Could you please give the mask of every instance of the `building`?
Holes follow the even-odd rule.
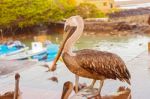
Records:
[[[81,3],[89,3],[94,4],[98,7],[97,8],[104,10],[108,10],[112,8],[115,8],[115,1],[113,0],[76,0],[76,4],[79,5]]]

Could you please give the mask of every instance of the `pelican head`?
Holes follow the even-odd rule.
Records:
[[[79,37],[80,37],[79,33],[80,34],[82,34],[84,26],[84,22],[82,18],[83,17],[77,16],[73,16],[69,18],[68,18],[65,23],[64,27],[65,37],[68,37],[66,39],[72,38],[70,37],[72,36],[75,35],[73,36],[78,36],[79,34]]]
[[[71,93],[73,89],[73,83],[69,81],[68,81],[64,83],[62,94],[61,99],[68,99],[68,98]]]
[[[76,40],[78,40],[81,35],[82,35],[84,27],[84,22],[82,18],[83,17],[77,16],[73,16],[69,18],[68,18],[65,23],[64,28],[65,36],[59,50],[57,55],[53,62],[52,66],[48,69],[51,71],[54,71],[56,68],[56,64],[61,54],[65,52],[72,53],[71,48],[73,44],[74,44]]]
[[[64,26],[64,31],[66,32],[70,31],[68,30],[72,28],[72,27],[76,28],[78,26],[77,17],[81,18],[79,17],[81,16],[75,16],[68,18],[65,23]]]
[[[15,88],[14,95],[13,99],[18,99],[18,97],[20,93],[19,84],[20,75],[21,74],[17,73],[15,75]]]

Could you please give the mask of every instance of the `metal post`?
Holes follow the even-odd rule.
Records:
[[[2,29],[0,29],[1,35],[1,40],[3,40],[3,33]]]
[[[150,54],[150,42],[148,42],[148,51]]]

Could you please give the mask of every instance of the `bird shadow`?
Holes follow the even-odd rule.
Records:
[[[47,79],[50,80],[54,82],[58,83],[58,78],[55,76],[53,76]]]

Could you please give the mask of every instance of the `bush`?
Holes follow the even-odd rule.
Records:
[[[106,14],[98,9],[94,4],[88,3],[81,3],[80,5],[76,7],[76,13],[84,18],[97,18],[106,17]]]
[[[21,28],[33,26],[43,24],[48,24],[50,23],[59,21],[74,15],[80,15],[84,18],[97,18],[106,17],[106,16],[105,12],[100,11],[94,4],[86,3],[81,3],[80,5],[76,6],[75,4],[75,0],[1,0],[0,5],[0,28],[3,29]]]
[[[58,21],[63,19],[72,15],[72,12],[74,12],[75,5],[67,1],[69,0],[2,0],[0,4],[0,28],[4,28],[21,27],[25,27],[42,24],[45,24]]]

